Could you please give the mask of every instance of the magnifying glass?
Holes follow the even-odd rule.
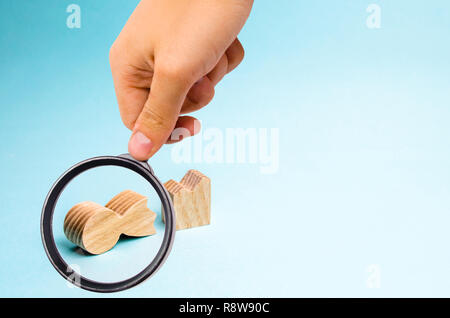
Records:
[[[175,214],[171,199],[166,189],[156,176],[148,163],[137,161],[127,154],[116,156],[104,156],[91,158],[83,161],[73,166],[60,176],[49,191],[44,203],[41,218],[41,234],[43,243],[47,256],[54,267],[66,280],[79,287],[89,291],[106,293],[122,291],[133,287],[141,283],[152,276],[163,265],[171,250],[175,235]],[[133,171],[145,179],[156,192],[161,202],[162,212],[165,222],[165,230],[161,245],[153,260],[142,270],[137,274],[127,279],[115,282],[101,282],[93,280],[83,276],[66,263],[58,250],[53,233],[53,217],[56,205],[62,192],[71,181],[82,173],[91,169],[104,166],[116,166],[126,168]]]

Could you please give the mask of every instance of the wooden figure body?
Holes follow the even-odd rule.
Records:
[[[172,199],[176,215],[176,229],[179,230],[210,224],[211,190],[211,186],[210,179],[197,170],[189,170],[179,183],[173,180],[167,181],[164,185],[168,191]]]
[[[156,233],[153,223],[157,215],[147,207],[147,198],[137,193],[130,190],[126,190],[117,195],[104,206],[96,203],[87,201],[79,203],[70,209],[65,218],[64,225],[64,232],[67,238],[75,244],[92,254],[100,254],[105,252],[114,247],[118,240],[121,234],[138,237],[151,235]]]

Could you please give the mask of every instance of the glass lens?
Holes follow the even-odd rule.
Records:
[[[162,220],[161,202],[157,193],[150,183],[138,174],[126,168],[114,166],[102,166],[83,172],[69,183],[61,195],[56,205],[53,220],[53,233],[55,242],[59,252],[69,266],[86,278],[101,282],[118,282],[134,276],[150,264],[160,248],[164,234],[165,226]],[[142,202],[138,208],[130,204],[135,198],[131,200],[125,197],[116,199],[116,204],[111,204],[109,210],[101,208],[117,195],[126,190],[130,190],[148,198],[147,207],[157,215],[153,223],[156,234],[139,237],[117,234],[121,230],[126,229],[140,235],[145,234],[151,222],[152,213],[142,209]],[[83,208],[84,213],[76,212],[77,219],[71,219],[71,227],[77,229],[76,233],[85,234],[76,236],[68,234],[72,239],[70,241],[64,230],[64,223],[67,213],[76,205],[88,201],[93,203],[77,205]],[[90,243],[92,247],[112,242],[114,244],[114,237],[118,238],[117,243],[109,250],[100,254],[91,254],[75,244],[74,240],[80,242],[80,236],[86,245]],[[134,219],[143,221],[136,224],[145,224],[138,230],[136,225],[130,227]],[[92,216],[86,211],[92,211]],[[110,212],[115,209],[119,211]]]

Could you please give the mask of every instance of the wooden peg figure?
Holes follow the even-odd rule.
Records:
[[[211,196],[211,186],[210,179],[197,170],[189,170],[179,183],[171,179],[164,184],[172,199],[176,215],[176,229],[178,230],[201,226],[210,224]]]
[[[152,235],[156,233],[153,223],[157,215],[147,207],[147,198],[137,193],[130,190],[126,190],[117,195],[104,206],[91,201],[81,202],[70,209],[65,218],[64,225],[64,232],[67,238],[75,244],[92,254],[101,254],[113,248],[117,242],[121,234],[137,237]]]

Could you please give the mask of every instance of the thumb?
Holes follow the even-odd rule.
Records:
[[[148,97],[133,129],[133,132],[128,145],[129,152],[135,159],[143,161],[148,159],[153,156],[168,139],[175,126],[180,113],[181,108],[190,86],[190,81],[182,79],[181,75],[172,72],[173,76],[169,73],[161,72],[155,72]]]

